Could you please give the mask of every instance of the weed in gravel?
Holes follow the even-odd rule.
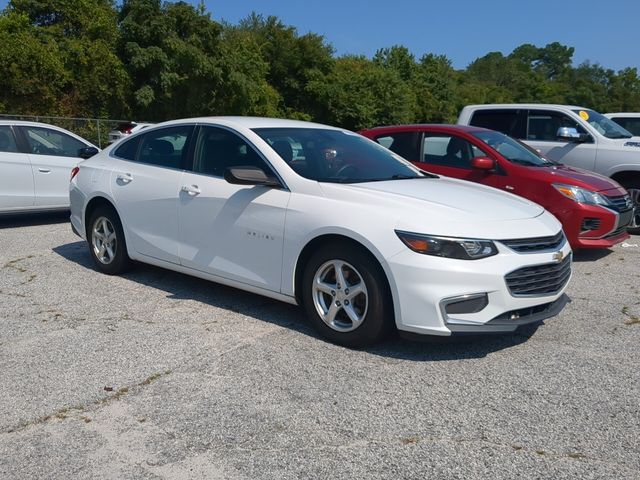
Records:
[[[407,445],[413,444],[417,444],[420,440],[417,436],[409,436],[411,437],[406,437],[401,439],[402,444]]]
[[[582,459],[587,457],[583,454],[579,452],[571,452],[567,454],[568,457],[574,459]]]
[[[626,316],[627,318],[624,322],[625,325],[633,325],[640,324],[640,317],[637,316],[630,313],[629,312],[629,307],[625,305],[621,310],[622,314]]]

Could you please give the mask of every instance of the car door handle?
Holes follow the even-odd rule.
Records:
[[[126,184],[130,183],[133,179],[132,175],[128,173],[124,174],[118,174],[116,179]]]
[[[193,185],[187,186],[186,185],[181,187],[181,191],[186,193],[191,196],[195,196],[200,195],[201,191],[197,185]]]
[[[50,173],[51,171],[51,169],[45,168],[38,168],[39,172],[44,173]]]

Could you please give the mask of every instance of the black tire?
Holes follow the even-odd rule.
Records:
[[[375,258],[362,248],[346,242],[337,242],[322,247],[311,256],[305,267],[302,282],[302,302],[309,321],[322,336],[333,343],[353,348],[360,348],[378,342],[390,332],[394,324],[392,300],[384,272]],[[331,290],[334,294],[317,292],[314,288],[314,280],[321,271],[331,272],[332,262],[345,262],[340,269],[345,277],[345,285],[338,285],[335,274],[333,278],[337,289],[341,287],[341,292]],[[346,295],[342,299],[343,303],[335,317],[335,323],[333,327],[323,320],[320,312],[328,304],[333,308],[339,295]],[[360,282],[349,284],[356,280],[363,281],[366,291],[351,299],[351,305],[345,300],[348,288],[352,288],[352,295],[355,291],[354,287],[360,286]],[[360,313],[362,320],[355,328],[347,313],[347,307],[353,312]],[[337,327],[345,329],[340,332]],[[322,296],[321,300],[316,299]]]
[[[628,191],[634,203],[635,212],[634,217],[630,225],[627,229],[628,233],[635,235],[640,235],[640,180],[636,179],[631,179],[622,182],[622,186]]]
[[[99,206],[92,213],[89,219],[87,231],[87,239],[91,256],[98,269],[103,273],[110,275],[115,275],[123,273],[129,270],[132,266],[132,262],[128,256],[124,234],[121,222],[118,215],[114,209],[107,206]],[[110,244],[113,254],[109,260],[105,259],[108,252],[101,256],[98,246],[104,235],[102,226],[105,219],[108,226],[108,232],[115,234],[114,238]]]

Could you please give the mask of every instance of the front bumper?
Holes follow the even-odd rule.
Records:
[[[550,210],[563,225],[563,229],[572,248],[579,249],[609,248],[628,239],[629,235],[626,231],[626,227],[631,220],[632,212],[617,212],[611,209],[599,206],[574,203],[571,208],[566,208],[556,211]]]
[[[525,268],[558,264],[558,257],[566,258],[572,252],[568,242],[553,250],[530,253],[518,253],[496,241],[499,254],[480,260],[457,260],[418,254],[408,249],[390,258],[388,263],[393,275],[392,287],[396,298],[396,325],[400,331],[421,334],[447,336],[460,333],[501,332],[511,332],[523,325],[537,322],[555,315],[561,310],[566,302],[561,300],[569,282],[568,278],[556,291],[537,294],[520,295],[511,293],[505,278],[510,273]],[[486,295],[486,307],[473,313],[447,313],[445,306],[454,299],[476,297]]]

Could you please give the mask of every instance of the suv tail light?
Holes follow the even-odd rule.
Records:
[[[70,181],[74,179],[74,178],[79,172],[80,168],[79,166],[75,166],[71,171]]]

